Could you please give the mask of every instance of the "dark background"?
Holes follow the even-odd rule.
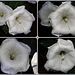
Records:
[[[38,72],[41,74],[75,74],[75,67],[74,67],[69,71],[66,73],[64,73],[60,71],[51,70],[47,71],[44,67],[44,63],[45,64],[47,60],[46,55],[48,51],[47,47],[48,47],[56,43],[58,39],[56,38],[41,38],[37,41],[39,42],[38,45]],[[75,39],[73,38],[63,38],[66,40],[71,40],[73,43],[75,48]],[[59,66],[59,65],[58,64],[58,66]]]
[[[31,37],[35,37],[37,34],[37,3],[33,4],[26,1],[0,1],[7,5],[11,7],[13,9],[14,9],[19,6],[25,5],[25,9],[29,11],[31,14],[32,12],[35,18],[35,22],[34,20],[33,24],[31,28],[31,32],[26,35],[22,33],[22,34],[13,35],[9,34],[9,30],[6,24],[6,26],[4,25],[5,26],[0,26],[0,36],[5,37],[11,37],[9,36],[16,37],[14,36],[19,37],[28,37],[26,36]]]
[[[16,74],[33,74],[33,70],[31,66],[31,60],[35,52],[37,52],[37,40],[34,38],[29,39],[31,38],[17,38],[18,41],[26,44],[31,48],[31,52],[29,58],[29,60],[30,64],[29,62],[30,66],[29,69],[25,72],[19,72]],[[0,39],[0,46],[1,44],[5,39],[1,38]],[[6,74],[2,72],[0,67],[0,74]],[[1,62],[0,64],[1,66]]]
[[[38,18],[38,33],[39,37],[57,37],[57,36],[52,35],[51,31],[52,33],[52,27],[51,26],[49,27],[43,26],[39,23],[41,22],[40,18]],[[46,1],[39,1],[38,6],[38,12],[40,10],[42,6]],[[62,2],[65,2],[63,1],[50,1],[52,3],[55,5],[59,6]],[[70,36],[74,37],[70,34],[61,36],[59,37],[72,37]],[[75,2],[73,1],[72,0],[72,5],[74,5],[75,7]],[[38,15],[39,15],[39,14],[38,13]],[[49,1],[48,1],[48,2],[49,2]]]

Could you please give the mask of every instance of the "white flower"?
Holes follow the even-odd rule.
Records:
[[[30,31],[30,27],[31,29],[32,24],[35,19],[33,15],[34,14],[32,14],[25,9],[25,6],[20,6],[18,7],[13,11],[11,16],[7,19],[7,23],[9,28],[9,33],[13,35],[20,33],[28,34]]]
[[[75,10],[74,6],[71,5],[71,2],[63,2],[56,11],[50,14],[49,17],[51,19],[53,30],[52,29],[52,34],[58,36],[65,34],[70,34],[75,35]]]
[[[37,2],[35,1],[27,1],[30,3],[35,4]]]
[[[22,72],[23,71],[24,72],[28,70],[29,66],[29,55],[31,51],[30,47],[27,45],[23,43],[19,42],[15,39],[8,39],[4,40],[1,46],[0,50],[1,64],[1,69],[4,73],[13,74],[17,73],[18,72]]]
[[[48,48],[47,58],[48,60],[44,66],[47,71],[50,69],[58,71],[61,71],[65,73],[72,69],[74,67],[75,63],[75,50],[72,42],[69,40],[58,39],[58,42],[49,47]]]
[[[45,2],[42,7],[39,11],[39,16],[41,20],[41,25],[45,26],[49,26],[47,27],[51,26],[50,22],[50,18],[47,17],[58,8],[57,7],[57,6],[53,4],[50,2]]]
[[[8,15],[9,17],[12,11],[12,8],[7,5],[3,4],[5,3],[0,2],[0,26],[4,25],[6,21],[6,20],[8,17]]]
[[[34,74],[38,74],[37,67],[37,53],[36,51],[32,58],[31,65],[32,65]]]

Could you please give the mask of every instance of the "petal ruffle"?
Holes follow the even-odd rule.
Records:
[[[9,72],[14,73],[25,71],[24,72],[28,70],[29,66],[29,55],[31,51],[30,47],[20,42],[19,42],[15,39],[8,39],[4,40],[2,44],[0,49],[1,61],[1,65],[2,71],[6,73],[11,73]],[[10,59],[10,54],[13,53],[14,53],[15,57],[15,59],[13,60]],[[11,64],[12,64],[12,65],[11,66]]]
[[[33,15],[34,14],[32,14],[25,9],[25,6],[20,6],[18,7],[13,11],[12,16],[9,17],[7,21],[7,22],[9,29],[9,33],[13,35],[20,33],[28,34],[30,31],[30,27],[31,29],[32,24],[35,19]],[[18,18],[16,21],[17,16]],[[22,23],[19,23],[20,22]]]
[[[52,24],[50,24],[50,20],[48,18],[49,14],[53,12],[57,9],[57,6],[53,4],[50,2],[45,2],[42,7],[39,11],[39,16],[41,20],[41,25],[45,26],[49,26],[48,27]]]
[[[59,71],[61,66],[61,61],[60,56],[57,55],[54,59],[50,60],[48,60],[44,66],[47,71],[49,71],[49,69],[50,69],[54,70]],[[58,61],[58,62],[57,63],[57,61]],[[58,67],[58,65],[59,65],[59,66]]]
[[[50,14],[49,17],[51,18],[52,28],[53,26],[52,34],[58,36],[60,36],[66,34],[71,34],[69,33],[73,34],[72,33],[75,29],[74,30],[75,27],[74,26],[75,22],[74,24],[75,20],[74,22],[75,16],[75,12],[74,14],[75,10],[74,6],[71,5],[71,2],[65,2],[61,4],[56,11]],[[67,21],[66,23],[63,19],[63,17],[64,17],[66,16],[68,20]]]
[[[61,71],[66,73],[67,72],[74,67],[74,65],[68,57],[69,56],[65,55],[65,59],[60,63],[62,63],[61,66],[60,71]]]
[[[0,26],[7,24],[5,23],[7,19],[11,14],[12,10],[12,8],[7,5],[3,4],[5,3],[0,2],[0,15],[2,14],[3,16],[2,17],[0,16]]]

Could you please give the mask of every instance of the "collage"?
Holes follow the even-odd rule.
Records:
[[[63,0],[0,0],[0,74],[3,75],[33,75],[56,74],[75,74],[75,1]]]

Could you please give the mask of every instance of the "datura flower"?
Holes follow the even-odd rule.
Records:
[[[6,20],[8,17],[8,15],[9,17],[12,11],[12,8],[7,5],[3,4],[5,3],[0,2],[0,26],[5,25],[6,21]]]
[[[49,26],[47,27],[51,26],[50,22],[50,18],[48,18],[49,15],[56,10],[58,6],[55,5],[50,2],[45,2],[42,7],[39,11],[39,17],[41,20],[41,25],[45,26]]]
[[[51,19],[52,27],[53,27],[52,34],[58,36],[65,35],[66,34],[70,34],[75,35],[75,7],[71,5],[71,2],[63,2],[55,12],[52,13],[47,17]]]
[[[1,46],[0,51],[0,57],[1,65],[1,69],[4,73],[13,74],[17,73],[18,72],[22,72],[23,71],[24,72],[28,70],[29,66],[29,55],[31,51],[31,48],[27,45],[23,43],[19,42],[15,39],[7,39],[5,40],[4,40]]]
[[[48,47],[47,59],[48,59],[44,66],[47,71],[49,71],[49,69],[58,71],[62,71],[62,72],[66,73],[70,70],[75,66],[75,51],[73,43],[69,40],[58,39],[58,42],[54,44],[53,45]]]
[[[37,53],[36,51],[32,58],[31,65],[32,65],[34,74],[38,74],[37,67]]]
[[[28,34],[30,31],[30,27],[31,29],[32,24],[35,19],[33,15],[34,14],[32,14],[24,8],[26,7],[24,6],[20,6],[18,7],[13,11],[11,16],[7,19],[7,24],[9,28],[9,33],[13,35],[20,33]]]

